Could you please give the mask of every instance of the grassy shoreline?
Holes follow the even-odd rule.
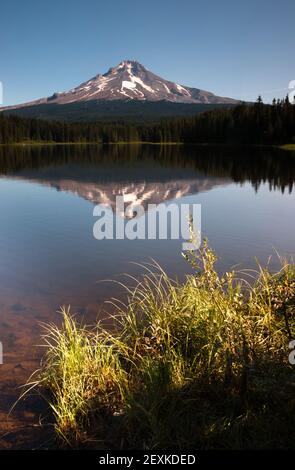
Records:
[[[59,445],[72,447],[169,449],[202,448],[294,448],[293,427],[295,368],[288,363],[288,344],[295,330],[294,317],[295,293],[295,265],[284,263],[280,272],[273,274],[260,267],[251,286],[238,278],[233,271],[219,277],[214,267],[216,256],[205,244],[198,255],[190,254],[188,259],[197,271],[182,284],[178,284],[168,278],[158,266],[147,272],[136,287],[128,290],[128,300],[125,306],[115,301],[114,328],[106,330],[101,323],[90,329],[79,325],[68,309],[63,309],[63,324],[61,328],[51,325],[45,327],[44,341],[47,349],[42,368],[29,386],[42,391],[46,395],[55,417],[55,429]]]

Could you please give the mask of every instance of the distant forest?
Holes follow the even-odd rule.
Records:
[[[26,142],[78,142],[114,143],[119,142],[175,142],[191,144],[196,143],[235,144],[274,144],[295,143],[295,107],[289,102],[288,97],[283,100],[273,100],[272,106],[264,104],[259,96],[255,104],[240,104],[230,109],[219,109],[203,112],[193,117],[181,118],[168,118],[152,123],[142,123],[138,124],[118,120],[111,122],[100,121],[87,123],[73,123],[54,121],[46,121],[21,117],[0,113],[0,143],[4,144]]]

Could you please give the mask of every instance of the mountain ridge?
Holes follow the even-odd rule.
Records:
[[[212,104],[176,103],[165,101],[114,100],[88,100],[90,101],[68,103],[64,104],[48,103],[23,107],[15,109],[9,109],[3,110],[3,115],[16,115],[23,118],[28,118],[39,119],[47,121],[84,122],[94,122],[98,121],[109,122],[139,124],[145,122],[158,122],[163,119],[189,117],[194,116],[201,112],[217,109],[226,109],[235,106],[234,104]]]
[[[25,103],[12,106],[2,107],[0,111],[6,114],[13,114],[30,118],[70,121],[121,120],[136,121],[155,120],[168,117],[192,116],[204,111],[221,107],[231,107],[241,102],[231,98],[218,96],[208,91],[186,86],[164,79],[150,71],[136,60],[124,60],[103,74],[98,74],[74,88],[63,92],[56,92],[49,96]]]
[[[45,104],[67,104],[75,102],[85,102],[95,100],[99,101],[102,100],[107,101],[120,100],[127,101],[131,100],[148,101],[166,101],[176,103],[199,104],[237,104],[238,100],[226,97],[220,97],[210,92],[197,88],[189,87],[164,79],[150,71],[136,60],[126,60],[119,63],[116,67],[112,67],[104,74],[98,74],[74,88],[63,92],[55,92],[51,96],[20,104],[1,108],[2,110],[17,109],[24,107]]]

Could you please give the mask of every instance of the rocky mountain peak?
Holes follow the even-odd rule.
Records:
[[[196,103],[211,104],[236,104],[237,100],[217,96],[210,92],[195,88],[185,86],[165,79],[153,73],[136,60],[123,60],[116,66],[111,68],[104,74],[100,73],[87,81],[68,91],[62,92],[56,92],[49,97],[32,102],[17,106],[15,108],[49,103],[64,104],[89,101],[94,100],[98,101],[101,100],[125,100],[150,101],[154,102],[161,101],[192,104]]]

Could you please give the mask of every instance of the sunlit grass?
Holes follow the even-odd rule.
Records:
[[[279,273],[274,274],[260,267],[250,285],[232,271],[219,276],[214,267],[216,256],[205,244],[197,255],[192,253],[187,256],[197,273],[190,275],[183,284],[172,281],[158,265],[148,266],[146,273],[134,289],[127,288],[128,298],[126,305],[114,300],[114,320],[116,327],[110,331],[99,324],[92,330],[79,326],[68,310],[62,309],[63,323],[62,328],[47,324],[44,339],[47,349],[42,369],[33,385],[46,392],[54,414],[56,431],[62,442],[75,446],[95,442],[97,446],[156,448],[200,448],[291,447],[293,442],[292,433],[293,420],[289,410],[295,410],[293,395],[295,380],[294,370],[288,363],[288,343],[294,333],[295,273],[294,263],[283,263]]]
[[[285,150],[294,151],[295,151],[295,144],[284,144],[286,145],[282,145],[281,148]]]

